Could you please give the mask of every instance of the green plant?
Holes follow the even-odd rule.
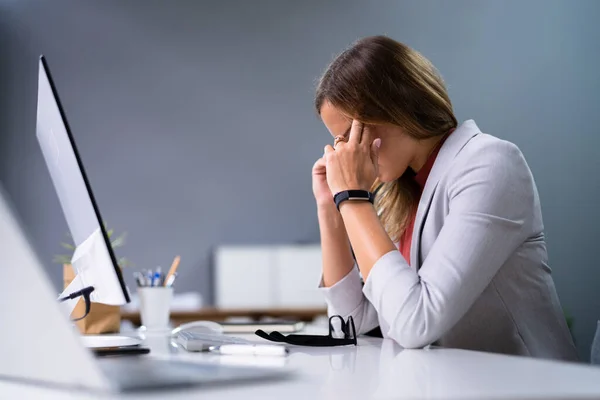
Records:
[[[62,265],[71,263],[72,256],[75,250],[71,235],[67,233],[66,235],[69,241],[61,242],[60,245],[61,247],[69,251],[69,254],[59,254],[54,256],[53,262]],[[121,247],[125,244],[125,240],[127,233],[125,232],[115,237],[114,236],[114,229],[107,229],[105,225],[106,232],[112,247],[114,249]],[[117,261],[118,265],[122,268],[126,267],[131,265],[130,261],[124,257],[120,257]]]
[[[574,327],[574,318],[567,310],[563,310],[566,321],[567,326],[574,342],[575,342]]]

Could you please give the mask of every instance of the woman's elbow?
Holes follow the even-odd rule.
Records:
[[[421,349],[431,344],[431,342],[415,336],[404,335],[398,336],[394,335],[390,335],[389,338],[393,340],[404,349]]]
[[[403,348],[406,349],[421,349],[431,344],[431,342],[429,341],[421,339],[423,338],[411,337],[402,337],[397,339],[391,338],[394,340]]]
[[[391,328],[388,332],[387,336],[398,344],[403,348],[408,349],[421,349],[433,343],[438,339],[438,335],[434,332],[429,332],[426,330],[415,328],[417,329],[395,329]]]

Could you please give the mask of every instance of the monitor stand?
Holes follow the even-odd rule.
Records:
[[[58,299],[64,298],[76,292],[81,290],[85,287],[82,281],[80,273],[75,276],[75,277],[59,296]],[[69,316],[71,315],[81,297],[75,297],[77,298],[65,300],[60,303],[61,307],[65,313]]]
[[[139,338],[122,335],[113,334],[95,335],[86,335],[84,334],[79,336],[84,347],[96,349],[99,348],[110,348],[136,346],[140,345],[143,341]],[[86,287],[81,276],[80,272],[65,289],[58,298],[65,297]],[[71,315],[80,297],[77,298],[66,300],[60,303],[63,310],[67,315]],[[81,262],[73,262],[74,268],[77,272],[82,267]],[[95,306],[93,301],[91,304],[91,310]],[[79,264],[76,268],[75,264]]]

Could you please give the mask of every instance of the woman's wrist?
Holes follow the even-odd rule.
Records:
[[[332,201],[331,203],[319,204],[317,206],[317,211],[319,223],[321,226],[321,232],[331,229],[343,229],[345,233],[344,225],[342,217],[339,212],[335,205]]]
[[[346,214],[350,213],[354,211],[365,209],[374,210],[373,204],[368,201],[345,201],[340,204],[339,212],[342,217]]]
[[[325,216],[328,217],[332,217],[341,218],[341,216],[337,208],[336,207],[335,203],[332,202],[330,203],[317,204],[317,212],[319,217]]]
[[[337,209],[332,196],[331,198],[321,199],[317,199],[316,201],[317,209],[320,211],[330,211],[332,208],[337,211]]]

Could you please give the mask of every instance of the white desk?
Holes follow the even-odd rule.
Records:
[[[538,360],[451,349],[403,350],[391,341],[372,338],[360,338],[358,347],[326,348],[294,348],[285,362],[294,372],[290,377],[279,381],[233,385],[229,387],[199,388],[168,392],[105,396],[28,386],[0,381],[0,399],[145,399],[195,399],[199,398],[222,399],[343,399],[436,398],[482,399],[487,398],[551,399],[555,398],[600,399],[600,367]],[[192,354],[176,349],[163,337],[153,337],[146,340],[155,356],[221,362],[223,356],[208,354]]]

